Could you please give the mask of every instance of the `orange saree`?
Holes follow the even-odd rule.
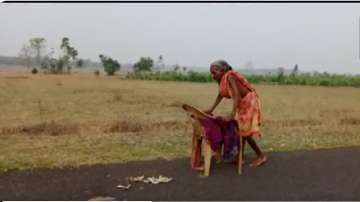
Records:
[[[226,98],[232,98],[232,94],[230,88],[230,84],[228,78],[230,76],[234,77],[238,86],[243,88],[243,87],[247,88],[250,92],[245,95],[245,96],[241,98],[238,104],[238,108],[236,111],[235,119],[236,119],[239,125],[239,132],[242,137],[247,137],[252,136],[259,137],[261,136],[260,129],[261,120],[260,101],[257,93],[244,76],[237,72],[231,70],[226,73],[222,78],[219,87],[220,95]]]

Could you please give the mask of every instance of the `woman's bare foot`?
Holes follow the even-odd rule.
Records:
[[[258,156],[250,165],[250,167],[257,167],[264,164],[267,160],[267,158],[264,154],[263,156]]]

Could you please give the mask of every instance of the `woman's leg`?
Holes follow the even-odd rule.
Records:
[[[252,137],[247,137],[246,139],[249,144],[251,147],[255,152],[257,156],[257,158],[249,165],[252,167],[257,167],[261,165],[266,162],[267,159],[263,152],[262,152],[258,146],[255,141]]]

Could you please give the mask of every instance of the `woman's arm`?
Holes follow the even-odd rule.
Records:
[[[206,113],[211,114],[213,111],[221,101],[223,97],[220,95],[220,92],[217,96],[213,105],[210,109],[203,111]]]
[[[228,78],[229,83],[233,101],[233,109],[230,115],[229,119],[234,119],[235,117],[236,112],[239,106],[238,107],[240,100],[240,90],[236,83],[236,79],[232,76],[230,75]]]

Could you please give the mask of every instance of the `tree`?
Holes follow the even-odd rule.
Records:
[[[36,59],[36,63],[39,67],[41,64],[41,56],[46,46],[46,40],[45,38],[41,38],[37,37],[39,38],[34,38],[30,39],[30,48],[34,50],[35,51]]]
[[[159,70],[164,69],[165,65],[164,64],[164,59],[163,55],[160,55],[157,59],[155,66],[155,70],[157,71],[161,71]]]
[[[61,50],[63,51],[63,55],[59,60],[61,59],[63,61],[64,65],[67,69],[67,73],[70,74],[73,64],[76,60],[77,55],[78,57],[78,52],[74,47],[70,46],[70,41],[68,37],[63,37],[62,42],[60,46]]]
[[[100,53],[99,57],[103,65],[104,69],[104,70],[109,76],[114,75],[116,71],[120,70],[121,66],[117,60],[113,60],[112,58],[105,56],[101,54]]]
[[[40,68],[44,70],[49,71],[51,67],[51,63],[53,63],[55,59],[53,57],[54,53],[54,49],[50,49],[52,50],[44,56],[43,57],[41,61]]]
[[[150,57],[141,57],[139,62],[138,60],[137,64],[136,62],[133,67],[135,72],[142,71],[152,71],[152,70],[154,63],[153,59]]]
[[[297,63],[294,67],[294,68],[291,73],[292,76],[294,76],[298,74],[299,69]]]
[[[29,68],[31,67],[34,53],[31,47],[27,44],[23,44],[23,45],[19,53],[19,63],[22,65],[27,66],[25,67]]]
[[[39,71],[35,68],[34,67],[31,71],[32,74],[37,74],[38,72]]]
[[[163,62],[163,56],[161,54],[158,58],[158,62],[161,63]]]
[[[279,67],[278,70],[277,76],[277,80],[280,84],[284,83],[285,79],[285,69],[283,67]]]
[[[25,63],[29,68],[32,63],[32,59],[35,57],[36,65],[47,72],[54,73],[54,74],[65,73],[66,70],[69,75],[73,66],[79,67],[83,66],[84,62],[82,59],[77,60],[78,52],[75,48],[70,45],[70,41],[68,37],[63,37],[60,47],[62,54],[60,54],[58,59],[53,58],[54,52],[53,48],[49,53],[45,53],[46,39],[37,37],[39,38],[33,38],[29,39],[30,45],[24,44],[19,54],[20,62]]]
[[[180,69],[180,65],[176,64],[172,67],[174,67],[173,71],[176,72],[178,72]]]
[[[83,59],[79,59],[78,61],[77,59],[76,66],[79,67],[83,67],[84,65],[84,60]]]
[[[59,58],[58,61],[57,59],[55,65],[56,69],[51,73],[62,73],[64,72],[64,68],[66,64],[66,61],[63,60],[63,58]]]

